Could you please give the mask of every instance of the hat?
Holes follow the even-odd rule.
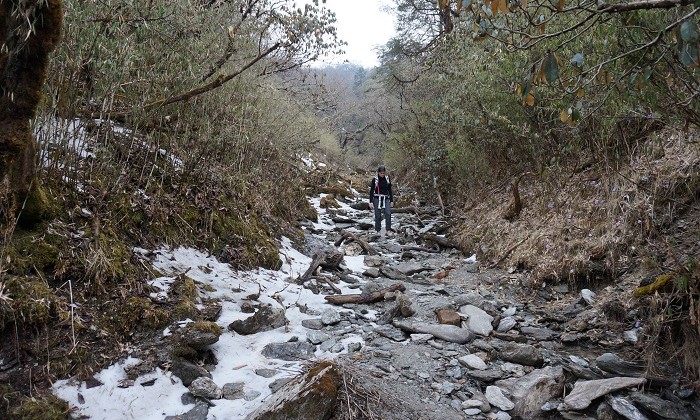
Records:
[[[378,166],[377,172],[385,172],[386,170],[385,166],[383,165],[379,165],[381,166]]]

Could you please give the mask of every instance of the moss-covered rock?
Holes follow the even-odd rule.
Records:
[[[18,420],[65,420],[70,418],[70,411],[68,403],[52,395],[47,395],[37,399],[33,398],[25,401],[18,407],[12,410],[11,418]]]
[[[2,301],[0,305],[0,330],[10,322],[16,322],[23,326],[34,326],[41,325],[47,322],[51,316],[57,299],[53,292],[42,279],[35,277],[10,277],[5,283],[5,290],[3,294],[8,298]]]

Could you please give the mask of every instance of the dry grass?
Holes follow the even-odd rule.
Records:
[[[387,393],[382,387],[372,387],[373,380],[366,371],[349,361],[338,360],[336,364],[340,370],[341,380],[338,401],[333,420],[377,420],[386,418],[386,413],[401,413],[401,402]]]
[[[501,261],[501,266],[511,266],[531,270],[533,282],[548,281],[557,283],[564,281],[586,283],[605,282],[635,265],[644,258],[652,258],[654,254],[648,254],[648,243],[657,239],[661,230],[668,228],[679,215],[688,211],[699,182],[700,150],[693,141],[694,136],[677,133],[663,133],[643,144],[642,152],[627,164],[614,167],[599,163],[572,174],[562,170],[548,171],[521,183],[524,208],[519,218],[511,223],[501,217],[511,200],[510,191],[498,191],[488,197],[479,197],[481,201],[462,216],[465,221],[459,230],[459,237],[465,248],[475,250],[487,264]]]

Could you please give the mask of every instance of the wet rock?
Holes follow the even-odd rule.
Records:
[[[222,395],[222,390],[216,384],[212,379],[205,377],[199,377],[192,382],[188,387],[188,390],[196,397],[200,397],[205,398],[210,400],[215,399],[220,399]]]
[[[507,343],[499,353],[499,357],[504,360],[511,362],[529,366],[541,366],[544,361],[543,357],[539,351],[532,345],[516,343]]]
[[[541,407],[549,401],[559,397],[563,394],[565,382],[564,372],[561,366],[554,367],[550,366],[541,369],[537,369],[522,377],[496,381],[496,385],[510,393],[511,399],[514,403],[514,407],[511,414],[518,415],[524,418],[535,418],[542,414]]]
[[[306,374],[293,379],[252,413],[246,417],[246,420],[267,420],[288,418],[293,419],[327,419],[332,415],[336,402],[340,380],[340,376],[336,367],[328,361],[324,361],[315,366]]]
[[[574,388],[564,400],[564,403],[559,407],[559,411],[578,410],[583,410],[587,408],[593,400],[609,393],[617,390],[640,385],[645,383],[645,378],[617,377],[613,378],[587,381],[580,380],[575,383]]]
[[[316,347],[312,344],[307,342],[285,342],[283,343],[271,343],[266,345],[261,352],[262,355],[268,358],[290,361],[307,360],[313,356]]]
[[[461,307],[459,313],[467,319],[466,323],[469,330],[477,334],[484,336],[490,335],[493,330],[492,321],[493,321],[493,317],[481,309],[473,305],[465,305]]]
[[[464,344],[474,339],[474,335],[471,331],[453,325],[435,324],[429,324],[424,322],[412,321],[401,321],[395,320],[393,323],[394,326],[404,331],[411,333],[423,333],[430,334],[437,338],[443,339],[443,340],[460,344]]]
[[[237,320],[228,325],[228,329],[236,332],[242,335],[248,335],[270,330],[284,326],[287,321],[284,309],[273,306],[269,304],[262,304],[256,313],[252,316],[244,320]]]

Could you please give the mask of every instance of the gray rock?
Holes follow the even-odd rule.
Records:
[[[500,321],[498,326],[496,330],[501,333],[505,333],[509,331],[517,325],[517,323],[513,317],[507,316]]]
[[[232,330],[242,335],[248,335],[270,330],[284,326],[286,324],[287,320],[285,316],[285,312],[282,308],[274,307],[268,304],[263,304],[254,315],[244,320],[237,320],[232,322],[228,327],[229,330]]]
[[[267,386],[271,389],[272,393],[275,393],[285,385],[290,382],[293,378],[294,377],[283,377],[285,378],[280,378],[274,381]]]
[[[364,264],[368,267],[381,267],[385,263],[383,257],[378,255],[366,255],[364,258]]]
[[[534,346],[526,344],[516,343],[507,343],[499,353],[499,357],[504,360],[511,362],[529,366],[541,366],[544,361],[543,357],[539,351]]]
[[[174,336],[174,340],[198,350],[203,348],[218,341],[220,333],[217,333],[210,328],[199,328],[197,323],[189,323],[179,330],[177,334]]]
[[[330,339],[330,335],[324,332],[312,330],[312,331],[307,332],[306,336],[308,341],[313,344],[317,345],[321,343]]]
[[[395,268],[391,267],[384,266],[379,269],[379,270],[381,274],[382,275],[390,279],[397,280],[404,280],[407,276],[400,271]]]
[[[313,344],[306,342],[286,342],[282,343],[271,343],[266,345],[261,352],[264,357],[289,361],[307,360],[313,357],[315,349]]]
[[[172,361],[171,372],[181,380],[184,386],[188,386],[196,379],[200,377],[207,377],[211,378],[211,373],[202,367],[181,358],[177,358]]]
[[[466,323],[469,330],[477,334],[484,336],[490,335],[493,330],[492,321],[493,321],[493,317],[481,309],[473,305],[465,305],[460,308],[460,314],[467,319]]]
[[[335,366],[327,362],[322,362],[304,374],[295,378],[278,391],[268,398],[252,413],[247,416],[246,420],[280,419],[284,418],[299,419],[327,419],[332,415],[336,402],[340,380],[340,376]]]
[[[485,300],[483,296],[477,292],[468,292],[468,293],[456,296],[455,295],[454,301],[455,305],[460,307],[466,305],[472,305],[477,307],[481,307]]]
[[[271,378],[277,375],[278,371],[274,369],[267,369],[264,368],[260,369],[255,369],[256,376],[257,375],[266,378]]]
[[[208,411],[209,405],[204,401],[198,400],[193,404],[195,404],[194,408],[180,415],[176,416],[166,416],[163,420],[206,420],[208,415]]]
[[[261,395],[261,392],[254,390],[248,390],[244,392],[244,397],[243,397],[245,401],[252,401],[254,400]]]
[[[581,297],[588,305],[592,305],[594,303],[596,294],[592,291],[588,289],[582,289],[581,292]]]
[[[510,307],[505,310],[504,310],[502,315],[505,317],[513,317],[515,314],[517,310],[516,307],[512,306],[510,306]]]
[[[636,344],[639,341],[636,328],[631,330],[628,330],[623,332],[623,340],[628,343],[632,344]]]
[[[473,354],[469,354],[461,357],[458,359],[463,365],[472,369],[483,370],[487,369],[486,363],[479,357]]]
[[[229,400],[242,399],[244,396],[244,388],[245,382],[237,382],[235,383],[229,383],[225,384],[222,388],[222,398]]]
[[[481,410],[478,408],[469,408],[463,410],[464,414],[468,416],[476,416],[480,414],[481,414]]]
[[[514,407],[511,414],[518,415],[524,418],[536,418],[543,414],[540,409],[549,401],[561,397],[564,391],[565,380],[563,368],[560,366],[549,366],[542,369],[535,370],[524,376],[519,378],[513,378],[497,381],[496,385],[510,393],[511,399],[514,403]]]
[[[634,404],[625,398],[615,397],[609,394],[606,399],[614,411],[625,418],[629,420],[650,420],[639,409],[634,406]]]
[[[320,351],[327,352],[331,350],[331,348],[337,344],[337,339],[333,338],[330,339],[322,343],[319,347]]]
[[[487,386],[485,393],[486,398],[490,404],[495,406],[504,411],[507,411],[513,409],[515,405],[505,396],[500,388],[496,386]]]
[[[380,272],[378,268],[372,267],[367,268],[362,274],[367,277],[373,278],[377,278],[380,277]]]
[[[635,403],[651,413],[663,419],[692,420],[693,416],[689,414],[685,407],[680,404],[671,401],[665,400],[655,395],[638,392],[634,392],[630,395],[630,399]]]
[[[379,325],[373,330],[377,333],[382,336],[398,342],[401,342],[407,340],[406,336],[401,330],[391,326],[392,325]]]
[[[643,363],[639,362],[629,362],[622,359],[612,353],[604,353],[596,359],[596,367],[610,373],[630,377],[638,377],[643,375],[645,371],[645,367]]]
[[[618,377],[614,378],[586,381],[579,380],[575,383],[574,388],[564,400],[564,403],[560,406],[559,411],[578,410],[583,410],[587,408],[593,400],[609,393],[617,390],[640,385],[647,381],[643,378]]]
[[[321,322],[325,325],[334,325],[338,323],[342,320],[340,315],[336,310],[332,309],[327,309],[322,313],[321,318]]]
[[[553,331],[547,328],[527,326],[520,328],[521,333],[531,337],[538,341],[543,341],[550,340],[558,334]]]
[[[423,333],[430,334],[437,338],[443,339],[443,340],[460,344],[464,344],[473,340],[474,335],[471,331],[453,325],[439,324],[429,324],[424,322],[412,321],[404,321],[394,320],[393,325],[402,330],[411,333]]]
[[[321,319],[305,319],[301,321],[301,325],[306,328],[314,330],[318,330],[323,329],[324,325]]]
[[[348,344],[348,351],[351,352],[356,352],[362,349],[362,343],[360,342],[353,342]]]
[[[407,276],[409,276],[428,270],[432,269],[432,267],[426,266],[417,262],[409,262],[400,264],[395,267],[398,271]]]
[[[188,387],[188,390],[196,397],[200,397],[205,398],[210,400],[215,399],[220,399],[222,395],[222,389],[217,386],[215,382],[211,379],[206,377],[199,377],[192,382]]]
[[[492,382],[496,380],[504,377],[504,373],[498,366],[493,366],[484,370],[470,370],[467,376],[470,378],[485,382]]]

